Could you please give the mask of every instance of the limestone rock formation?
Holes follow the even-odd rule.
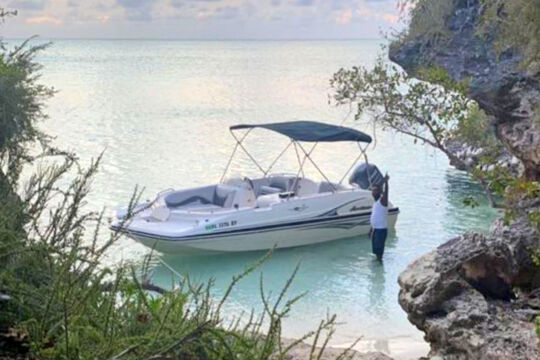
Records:
[[[399,277],[400,291],[399,302],[407,313],[410,321],[426,334],[425,338],[431,345],[430,358],[455,359],[533,359],[538,357],[538,341],[532,320],[540,308],[535,292],[530,292],[532,284],[538,280],[538,269],[532,260],[530,248],[540,246],[540,231],[530,226],[526,218],[515,219],[509,226],[497,220],[489,236],[475,233],[467,233],[449,241],[413,262]]]
[[[498,136],[515,156],[523,162],[527,176],[531,179],[540,179],[540,71],[532,72],[522,66],[520,53],[510,49],[500,53],[496,50],[494,35],[481,36],[478,28],[483,9],[482,0],[456,0],[456,8],[447,25],[451,35],[446,39],[435,41],[418,38],[395,44],[390,47],[390,59],[399,64],[408,72],[413,73],[420,67],[432,65],[444,68],[450,76],[457,80],[468,80],[470,97],[478,102],[483,110],[494,117]]]

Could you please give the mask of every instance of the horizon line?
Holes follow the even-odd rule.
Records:
[[[47,37],[36,35],[25,37],[0,37],[0,40],[26,40],[31,38],[55,41],[56,40],[93,40],[122,41],[347,41],[370,40],[387,40],[383,37],[372,37],[350,38],[176,38],[140,37],[142,38],[120,37],[116,38],[110,37]]]

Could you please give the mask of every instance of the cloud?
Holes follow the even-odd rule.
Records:
[[[350,9],[344,9],[336,18],[336,23],[343,25],[344,25],[348,24],[351,20],[353,15],[353,11]]]
[[[397,14],[393,13],[385,13],[381,15],[381,16],[383,20],[390,24],[395,24],[399,21],[399,17]]]
[[[294,4],[297,6],[300,6],[305,7],[314,5],[314,0],[296,0]]]
[[[240,15],[240,11],[238,7],[230,6],[224,6],[226,7],[221,7],[216,9],[212,17],[222,19],[227,19],[225,20],[236,18]]]
[[[106,23],[110,21],[111,16],[106,14],[104,15],[100,15],[95,18],[102,23]]]
[[[128,20],[135,21],[148,21],[152,19],[152,12],[153,6],[155,2],[154,0],[116,0],[118,5],[123,8],[125,12],[125,16]]]
[[[180,8],[185,6],[185,1],[183,0],[169,0],[169,4],[174,8]]]
[[[20,21],[10,23],[3,35],[18,37],[31,35],[36,29],[28,24],[46,24],[58,26],[43,27],[42,36],[59,37],[67,36],[80,37],[131,37],[228,38],[241,38],[246,36],[257,38],[351,38],[377,36],[380,30],[399,23],[396,0],[137,0],[3,0],[9,7],[21,9]],[[353,22],[356,26],[344,26]]]
[[[357,5],[357,1],[353,0],[334,0],[330,2],[331,9],[335,10],[339,10],[349,8],[353,8]]]
[[[371,15],[372,13],[368,7],[367,9],[367,7],[363,5],[356,9],[356,15],[360,17],[366,17]]]
[[[26,18],[24,22],[28,24],[51,24],[58,25],[62,24],[62,20],[59,19],[55,17],[46,15],[41,15],[43,16],[38,16]]]
[[[10,2],[9,1],[8,6],[10,8],[19,9],[40,10],[44,8],[44,0],[14,0]]]
[[[117,0],[117,3],[121,6],[125,8],[137,8],[149,6],[154,1],[152,0]]]
[[[341,25],[346,25],[353,21],[365,23],[367,21],[376,21],[380,23],[393,25],[399,23],[399,16],[395,7],[395,2],[384,0],[336,0],[333,4],[332,8],[339,11],[335,12],[335,23]],[[342,8],[340,7],[348,3],[350,7]]]
[[[245,1],[243,4],[243,7],[246,13],[249,17],[253,16],[257,11],[257,7],[250,2],[249,1]]]

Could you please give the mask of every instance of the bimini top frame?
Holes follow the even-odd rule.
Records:
[[[252,161],[265,176],[267,175],[275,164],[288,149],[293,145],[295,150],[299,166],[297,177],[302,173],[305,162],[309,160],[328,183],[333,184],[310,157],[310,156],[319,142],[338,142],[343,141],[356,142],[361,152],[348,169],[340,181],[341,184],[346,176],[354,166],[361,156],[364,156],[367,163],[367,158],[365,151],[373,139],[368,135],[355,129],[313,121],[294,121],[288,122],[261,124],[243,124],[231,126],[229,129],[236,143],[222,176],[220,182],[224,180],[233,158],[238,148],[241,148]],[[254,128],[262,128],[276,132],[286,136],[291,140],[285,148],[274,160],[267,169],[264,169],[248,151],[242,143]],[[302,145],[299,141],[314,143],[308,151]],[[240,137],[236,136],[235,131],[243,129],[248,130]],[[302,160],[298,150],[299,149],[305,154]],[[360,143],[366,143],[365,147],[361,147]]]

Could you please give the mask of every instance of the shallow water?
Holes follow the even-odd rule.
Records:
[[[224,41],[98,41],[66,40],[57,42],[39,57],[45,66],[43,81],[59,90],[47,109],[52,118],[42,125],[48,133],[57,136],[57,145],[77,151],[84,163],[106,151],[88,208],[112,207],[127,201],[136,183],[145,187],[148,198],[166,187],[180,188],[218,180],[234,143],[227,130],[228,126],[241,122],[257,123],[301,119],[317,119],[338,123],[342,121],[369,132],[374,130],[365,122],[353,122],[347,108],[336,108],[328,104],[329,77],[341,67],[374,64],[381,43],[376,40],[342,41]],[[300,269],[290,290],[290,296],[308,292],[296,305],[285,323],[284,332],[287,337],[296,337],[315,327],[327,313],[336,313],[341,324],[334,341],[338,344],[349,342],[362,335],[366,339],[386,339],[400,337],[420,339],[421,335],[407,320],[397,301],[397,277],[410,261],[467,229],[485,230],[496,213],[484,205],[474,209],[464,209],[461,200],[465,194],[479,191],[463,173],[450,168],[446,159],[432,149],[395,134],[378,131],[376,145],[370,148],[370,160],[390,174],[390,198],[401,210],[395,234],[389,236],[383,265],[373,261],[367,237],[347,239],[316,246],[277,251],[262,267],[265,288],[276,295],[298,263]],[[261,252],[203,257],[162,256],[154,265],[154,280],[164,285],[170,283],[170,273],[162,262],[197,281],[216,280],[215,293],[219,297],[233,276],[260,257]],[[314,157],[330,178],[339,179],[358,152],[352,144],[331,144],[317,147]],[[233,292],[226,310],[228,316],[260,308],[259,270],[241,282]],[[269,164],[287,143],[279,137],[257,130],[246,145],[262,163]],[[129,239],[123,239],[112,254],[111,261],[139,259],[147,250]],[[257,173],[246,157],[240,157],[231,172]],[[296,159],[293,152],[278,164],[278,170],[295,170]]]

